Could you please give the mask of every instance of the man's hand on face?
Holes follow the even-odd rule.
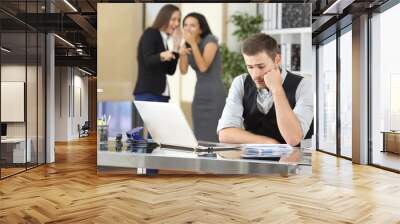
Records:
[[[266,86],[272,93],[279,89],[280,88],[282,88],[282,82],[281,73],[279,69],[279,66],[275,65],[273,69],[264,75],[264,81]]]

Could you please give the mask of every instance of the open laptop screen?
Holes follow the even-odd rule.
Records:
[[[171,103],[155,102],[141,101],[134,101],[140,115],[144,122],[145,126],[151,135],[154,142],[166,145],[171,145],[191,148],[194,149],[199,145],[183,113],[180,108],[176,105]]]

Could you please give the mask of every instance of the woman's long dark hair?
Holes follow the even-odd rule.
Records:
[[[200,28],[202,32],[200,36],[202,38],[203,38],[209,34],[213,34],[212,33],[210,29],[206,19],[202,14],[193,12],[194,13],[191,13],[187,14],[183,20],[183,24],[182,22],[183,25],[185,21],[188,17],[192,17],[196,19],[197,19]]]
[[[180,11],[178,7],[174,5],[170,4],[164,5],[158,13],[155,20],[152,25],[153,28],[160,30],[166,26],[167,26],[173,13],[176,11]]]

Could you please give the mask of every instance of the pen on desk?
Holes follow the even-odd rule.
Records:
[[[107,124],[108,126],[111,118],[111,115],[109,115],[107,121],[106,125]]]

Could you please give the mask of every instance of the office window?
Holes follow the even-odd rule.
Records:
[[[336,40],[332,38],[332,40],[324,44],[319,46],[318,51],[318,102],[318,114],[319,118],[318,125],[319,130],[318,137],[318,149],[328,152],[332,153],[336,153]]]
[[[1,83],[1,104],[0,108],[1,112],[1,123],[6,125],[6,132],[2,137],[0,149],[1,158],[1,177],[9,176],[26,170],[25,166],[27,161],[30,162],[30,148],[31,142],[26,139],[25,99],[27,66],[26,61],[27,50],[26,46],[26,32],[19,33],[15,32],[6,33],[2,32],[1,35]]]
[[[0,25],[0,37],[1,55],[0,60],[1,74],[0,78],[1,84],[1,109],[2,138],[0,146],[0,179],[12,175],[34,167],[45,162],[45,63],[46,57],[45,46],[46,42],[44,34],[32,27],[26,26],[11,15],[0,12],[0,16],[3,22]],[[44,1],[21,2],[17,3],[21,14],[26,13],[30,13],[43,12],[42,6]],[[0,6],[5,6],[13,3],[1,1]]]
[[[374,15],[371,20],[372,37],[371,38],[372,42],[371,57],[372,62],[371,87],[371,112],[370,110],[372,125],[371,124],[372,144],[372,163],[378,165],[393,169],[400,170],[400,105],[399,101],[400,91],[400,70],[398,56],[400,49],[399,38],[400,40],[400,34],[396,28],[400,19],[400,3],[382,13]]]
[[[352,34],[351,30],[341,35],[340,40],[340,124],[341,130],[340,135],[341,148],[340,146],[341,155],[350,158],[352,157]]]

